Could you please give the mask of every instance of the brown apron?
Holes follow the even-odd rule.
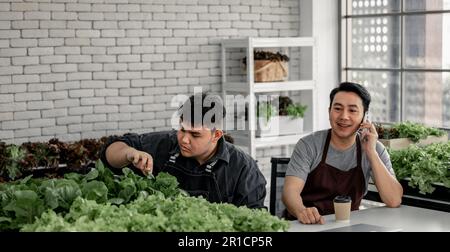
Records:
[[[342,195],[350,196],[352,200],[351,210],[358,210],[361,201],[364,195],[365,187],[365,180],[361,164],[362,158],[361,146],[358,134],[356,139],[357,147],[357,166],[347,171],[340,170],[330,165],[326,164],[326,159],[331,138],[331,128],[328,133],[322,156],[322,160],[318,165],[308,176],[303,190],[301,194],[303,203],[306,207],[316,207],[321,215],[334,214],[333,200],[335,196]]]

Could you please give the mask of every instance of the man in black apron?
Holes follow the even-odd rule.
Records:
[[[323,215],[334,213],[333,198],[339,195],[351,196],[352,202],[351,210],[358,210],[361,201],[367,190],[369,177],[372,177],[382,200],[389,207],[398,207],[401,203],[403,190],[400,184],[396,179],[388,153],[382,144],[377,141],[378,136],[374,125],[363,119],[369,108],[371,98],[367,90],[361,85],[354,83],[344,82],[330,92],[329,118],[331,129],[315,132],[301,139],[296,146],[287,169],[283,192],[283,201],[287,208],[286,217],[296,219],[305,224],[324,223]]]
[[[127,134],[122,137],[111,139],[106,145],[102,154],[102,161],[111,167],[120,168],[131,165],[145,174],[152,173],[156,175],[160,172],[166,172],[176,177],[179,183],[180,188],[186,191],[192,196],[201,196],[211,202],[222,202],[252,208],[264,208],[264,201],[266,194],[266,181],[254,159],[237,148],[224,140],[222,126],[225,115],[225,109],[220,97],[198,93],[192,96],[186,101],[180,109],[180,129],[170,131],[149,133],[140,135],[134,134]]]

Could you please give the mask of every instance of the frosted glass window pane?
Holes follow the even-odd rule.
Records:
[[[425,123],[425,124],[440,127],[450,127],[450,73],[432,73],[405,73],[405,105],[405,120],[416,122]]]
[[[410,11],[423,11],[444,10],[450,10],[450,0],[406,0],[404,4],[405,6],[405,11],[409,12]]]
[[[405,68],[422,68],[445,69],[450,69],[450,51],[449,47],[450,43],[450,13],[446,14],[413,15],[405,17]]]
[[[400,11],[401,6],[400,4],[400,0],[347,0],[347,3],[349,15],[356,15],[375,14],[396,13]]]
[[[372,99],[369,110],[370,112],[370,119],[375,122],[395,122],[400,121],[400,109],[401,109],[399,77],[398,73],[375,71],[349,71],[349,80],[361,84],[367,88],[371,95]]]
[[[351,34],[349,34],[350,47],[348,51],[349,67],[380,68],[399,68],[400,64],[400,36],[399,31],[400,21],[400,17],[378,17],[374,18],[351,18]]]

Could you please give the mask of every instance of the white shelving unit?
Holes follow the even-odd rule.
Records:
[[[315,40],[311,37],[289,37],[284,38],[260,38],[226,39],[222,41],[222,88],[223,96],[227,110],[227,119],[235,115],[234,109],[236,105],[229,102],[226,97],[230,95],[243,95],[246,99],[247,115],[246,128],[239,130],[226,130],[235,140],[235,144],[241,147],[249,153],[252,157],[256,158],[256,148],[292,145],[296,143],[302,137],[310,133],[316,129],[317,122],[317,99],[316,80],[317,73],[316,61]],[[308,107],[304,119],[304,133],[295,135],[285,135],[266,137],[256,137],[255,133],[256,125],[256,112],[257,96],[264,94],[290,95],[292,92],[296,92],[294,102],[300,102]],[[288,55],[290,59],[289,64],[289,76],[286,81],[272,82],[254,82],[254,50],[268,50],[273,52],[277,51]],[[242,59],[245,56],[247,60],[246,69],[243,69]],[[237,115],[237,118],[246,118],[241,116]]]

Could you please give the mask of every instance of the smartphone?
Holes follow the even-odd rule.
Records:
[[[361,123],[366,122],[368,122],[369,118],[369,114],[368,110],[365,114],[363,119]],[[367,128],[360,128],[359,131],[361,135],[365,134],[368,130]],[[367,139],[363,139],[364,142]]]

